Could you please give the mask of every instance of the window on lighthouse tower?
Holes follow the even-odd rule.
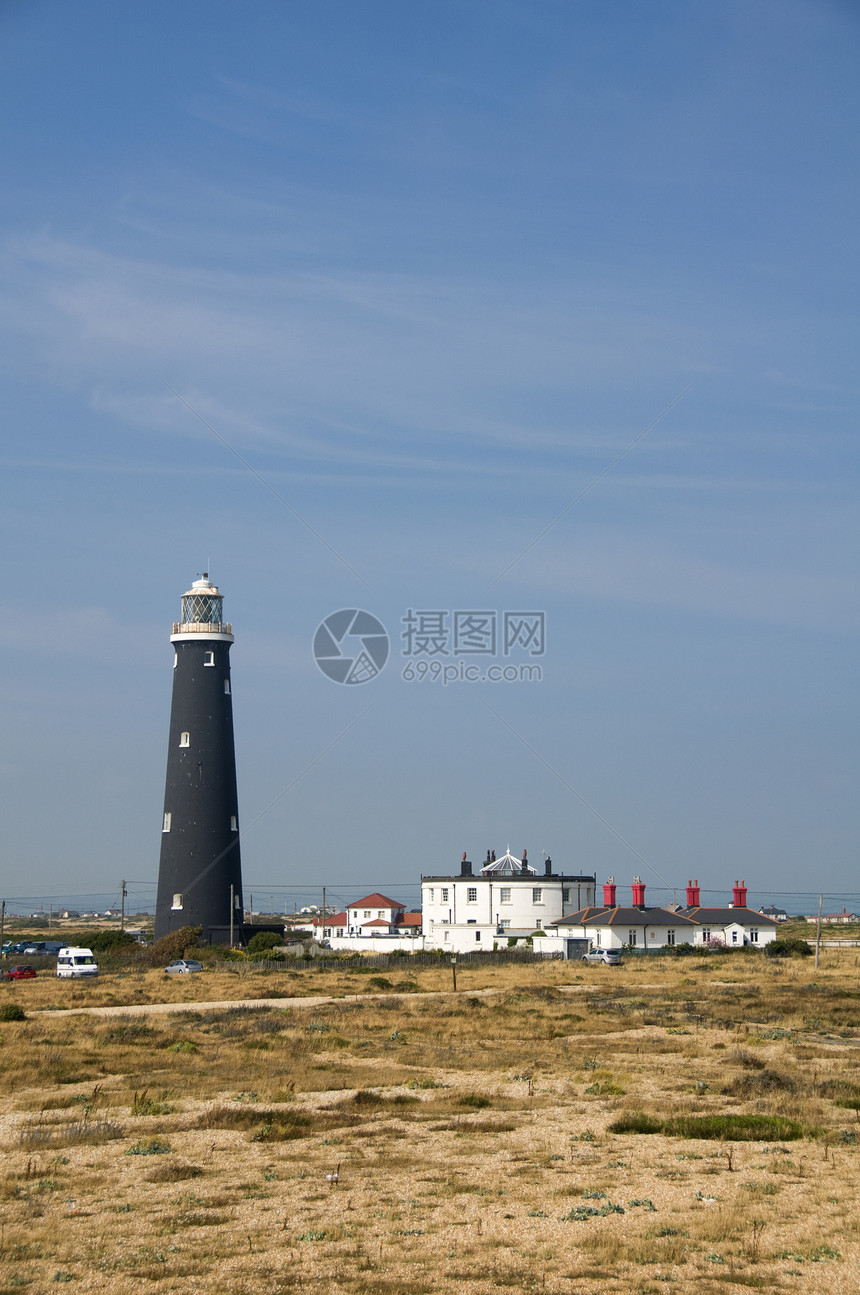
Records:
[[[214,651],[206,651],[204,657],[204,666],[209,667],[214,667],[215,663],[215,656]]]
[[[183,895],[180,893],[175,893],[173,896],[172,910],[181,910],[183,907]]]

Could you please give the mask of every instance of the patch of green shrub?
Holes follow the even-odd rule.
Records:
[[[805,1132],[799,1123],[782,1117],[756,1114],[739,1114],[696,1116],[678,1116],[665,1119],[642,1112],[632,1112],[622,1116],[609,1126],[609,1131],[616,1133],[657,1134],[694,1139],[736,1141],[787,1141],[800,1139]]]
[[[20,1004],[14,1003],[7,1003],[0,1006],[0,1021],[6,1022],[23,1021],[27,1019],[26,1014]]]
[[[794,938],[787,938],[770,942],[765,947],[766,956],[774,958],[805,957],[811,956],[813,952],[812,948],[805,940]]]
[[[126,1151],[125,1155],[140,1155],[144,1156],[165,1154],[171,1152],[172,1148],[168,1144],[155,1137],[140,1141]]]
[[[274,932],[261,931],[252,936],[247,945],[247,951],[250,955],[265,953],[284,943],[284,937]]]

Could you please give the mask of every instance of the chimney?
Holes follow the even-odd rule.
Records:
[[[687,887],[687,905],[689,908],[700,907],[700,890],[698,881],[692,882],[688,880]]]
[[[740,886],[736,879],[733,889],[733,907],[738,908],[747,908],[747,889],[745,885],[745,881],[741,880]]]
[[[603,901],[605,907],[612,908],[616,907],[616,886],[614,882],[614,877],[610,877],[603,887],[604,897]]]
[[[545,859],[545,876],[549,878],[552,874],[552,862],[551,857],[547,855]]]
[[[644,908],[645,904],[645,885],[638,876],[634,876],[632,884],[633,907]]]
[[[466,852],[464,852],[462,856],[460,873],[461,871],[461,876],[472,876],[472,865],[466,856]]]

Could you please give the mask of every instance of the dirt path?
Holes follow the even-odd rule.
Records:
[[[346,1002],[372,1001],[397,997],[433,998],[453,996],[453,991],[430,991],[420,994],[375,993],[334,996],[312,996],[281,998],[262,998],[215,1001],[162,1003],[38,1010],[32,1014],[41,1017],[66,1017],[80,1015],[104,1016],[144,1016],[150,1014],[167,1014],[181,1012],[197,1013],[215,1010],[227,1010],[233,1008],[273,1008],[281,1010],[302,1007],[312,1008]],[[469,996],[476,997],[501,992],[495,989],[481,989],[469,992]]]
[[[85,1015],[108,1017],[115,1016],[141,1016],[188,1012],[199,1013],[214,1010],[261,1007],[278,1009],[313,1008],[340,1003],[369,1002],[396,997],[423,999],[456,996],[452,990],[438,990],[418,993],[372,993],[326,996],[311,996],[241,999],[216,1001],[155,1003],[118,1006],[80,1007],[64,1009],[36,1009],[33,1014],[42,1017],[62,1017]],[[563,993],[570,994],[599,993],[603,987],[583,984],[556,986]],[[457,991],[461,996],[482,997],[509,991],[491,987],[482,989]],[[655,985],[642,985],[638,988],[659,988]],[[820,1042],[833,1042],[829,1038]]]

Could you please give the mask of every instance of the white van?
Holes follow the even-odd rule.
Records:
[[[91,949],[79,947],[64,947],[59,950],[56,975],[61,978],[74,978],[98,975],[98,967]]]

